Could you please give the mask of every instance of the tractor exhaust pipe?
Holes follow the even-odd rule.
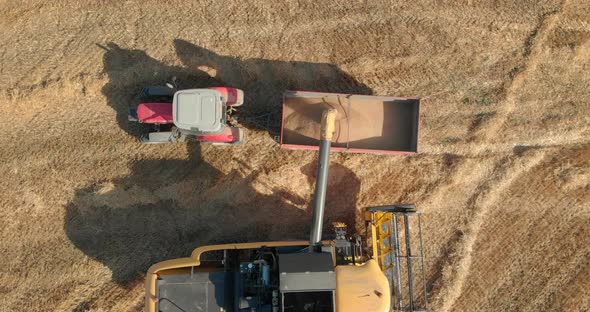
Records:
[[[329,163],[329,159],[331,144],[335,128],[335,122],[337,113],[337,109],[327,109],[322,113],[320,145],[318,164],[313,206],[313,210],[312,225],[310,239],[310,252],[316,252],[321,250],[322,231],[324,214]]]

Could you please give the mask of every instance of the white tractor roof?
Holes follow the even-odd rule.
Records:
[[[217,132],[223,130],[223,107],[222,96],[220,92],[212,89],[189,89],[177,91],[174,95],[173,102],[173,119],[174,123],[179,129],[200,132]]]

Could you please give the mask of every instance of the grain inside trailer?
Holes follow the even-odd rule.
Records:
[[[317,149],[319,140],[321,111],[331,108],[338,110],[333,147],[335,151],[342,151],[372,153],[416,153],[417,149],[420,99],[416,98],[407,98],[311,92],[289,91],[284,94],[281,143],[284,148],[293,149]]]

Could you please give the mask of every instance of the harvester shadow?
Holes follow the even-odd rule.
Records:
[[[71,242],[86,255],[104,264],[111,270],[114,282],[125,283],[140,278],[151,265],[162,260],[187,256],[196,247],[209,244],[238,242],[299,239],[308,239],[310,219],[310,212],[304,204],[311,202],[311,198],[302,198],[288,190],[274,189],[270,192],[260,192],[252,186],[259,175],[260,168],[247,175],[236,171],[225,174],[202,159],[200,144],[186,143],[189,159],[145,159],[131,163],[128,176],[110,181],[103,181],[76,191],[73,199],[66,205],[64,230]],[[128,105],[137,100],[137,93],[146,85],[159,85],[175,75],[187,87],[204,87],[223,84],[245,89],[253,109],[265,109],[263,105],[255,104],[259,96],[264,97],[263,84],[230,85],[211,77],[207,72],[184,67],[170,66],[152,58],[142,51],[124,49],[111,43],[105,47],[104,68],[110,82],[101,90],[116,113],[118,125],[128,133],[135,135],[139,129],[128,127],[127,116]],[[328,196],[327,207],[337,207],[330,202],[339,198],[338,193]],[[264,102],[280,106],[280,97]],[[346,174],[353,184],[361,185],[357,178]],[[234,59],[231,63],[239,69],[245,66]],[[347,192],[356,194],[361,187],[357,186]],[[161,151],[162,147],[143,146]],[[327,222],[336,216],[328,216]],[[255,65],[264,60],[255,60]],[[309,63],[308,70],[314,65]],[[277,89],[272,92],[283,92]]]
[[[282,196],[260,194],[250,186],[253,177],[244,177],[235,172],[226,175],[199,159],[199,146],[191,143],[191,157],[187,160],[143,160],[131,165],[131,175],[124,178],[91,186],[77,191],[74,198],[66,207],[65,232],[72,243],[87,255],[103,263],[111,269],[113,281],[128,282],[142,276],[150,265],[162,260],[186,256],[196,247],[208,244],[285,239],[305,239],[306,227],[309,222],[309,213],[286,203]]]
[[[66,207],[65,231],[71,242],[88,256],[106,265],[111,270],[113,281],[124,283],[140,278],[151,265],[159,261],[187,256],[194,248],[209,244],[300,239],[307,241],[311,222],[311,197],[305,198],[283,189],[273,189],[271,194],[259,192],[251,186],[259,176],[259,171],[244,177],[236,171],[226,175],[209,165],[197,159],[183,160],[143,160],[132,165],[130,176],[117,180],[94,185],[77,191],[74,198]],[[343,221],[353,225],[356,217],[356,201],[361,182],[351,170],[339,165],[331,166],[327,196],[324,229],[324,238],[331,237],[331,221]],[[302,167],[301,172],[306,175],[311,188],[315,182],[316,162]],[[192,147],[191,155],[198,155],[199,150],[197,145]]]

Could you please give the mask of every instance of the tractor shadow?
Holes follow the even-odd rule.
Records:
[[[116,113],[116,121],[120,128],[132,135],[136,136],[143,132],[141,124],[128,122],[128,113],[129,107],[140,103],[139,95],[145,86],[160,86],[171,81],[172,77],[176,77],[180,83],[180,87],[189,88],[197,86],[206,87],[221,85],[223,84],[203,71],[194,71],[184,66],[171,66],[151,57],[142,50],[122,48],[113,42],[105,45],[96,45],[105,51],[103,58],[103,70],[110,80],[101,90],[106,99],[108,104]]]
[[[307,239],[311,220],[311,197],[303,198],[288,189],[272,188],[263,194],[253,187],[253,183],[265,178],[265,166],[244,171],[234,170],[226,175],[202,159],[200,144],[193,142],[184,143],[188,156],[183,159],[142,159],[129,163],[129,176],[102,182],[77,190],[65,209],[64,230],[70,241],[86,255],[106,265],[112,271],[112,279],[119,283],[125,283],[142,278],[149,266],[159,261],[187,256],[196,247],[208,244],[274,240]],[[258,70],[272,71],[273,65],[264,64],[263,59],[239,62],[178,40],[175,46],[184,53],[183,62],[190,57],[190,51],[206,53],[207,58],[227,60],[217,72],[230,71],[232,65],[244,77],[233,81],[223,81],[225,74],[212,77],[205,71],[188,67],[170,66],[151,57],[142,51],[122,48],[112,43],[105,45],[104,70],[110,80],[102,90],[117,117],[116,122],[127,133],[135,135],[140,129],[128,126],[127,115],[129,104],[137,100],[137,94],[145,85],[160,85],[173,76],[178,77],[183,88],[227,85],[245,89],[252,110],[263,111],[273,105],[280,108],[282,88],[316,89],[312,82],[272,82],[283,69],[276,70],[272,79],[253,74]],[[344,196],[330,188],[334,188],[331,182],[327,202],[327,217],[324,229],[325,237],[330,237],[329,221],[350,219],[349,209],[353,211],[360,185],[359,179],[345,169],[334,169],[330,175],[338,176],[335,187],[349,186]],[[301,173],[311,175],[307,180],[314,184],[315,164],[311,164]],[[303,67],[312,73],[313,63],[304,63]],[[321,71],[330,71],[331,65],[320,64]],[[142,146],[162,152],[164,147]],[[178,153],[178,148],[170,148],[174,153]],[[253,82],[252,77],[264,81]],[[264,91],[265,85],[273,88]],[[360,92],[355,89],[349,92]]]
[[[159,85],[163,85],[174,77],[178,79],[180,88],[204,88],[214,86],[225,86],[238,88],[245,91],[245,104],[239,108],[239,118],[242,124],[248,128],[266,129],[272,135],[278,135],[280,130],[283,91],[290,90],[364,94],[373,94],[372,89],[352,77],[333,64],[295,61],[281,61],[261,59],[240,59],[219,54],[181,39],[175,39],[174,44],[177,56],[184,66],[171,66],[151,57],[142,50],[122,48],[113,42],[97,46],[105,51],[103,58],[104,71],[110,80],[101,90],[108,103],[116,113],[116,119],[120,128],[132,135],[138,135],[142,130],[138,123],[129,123],[127,119],[129,107],[140,103],[139,95],[143,87]]]

